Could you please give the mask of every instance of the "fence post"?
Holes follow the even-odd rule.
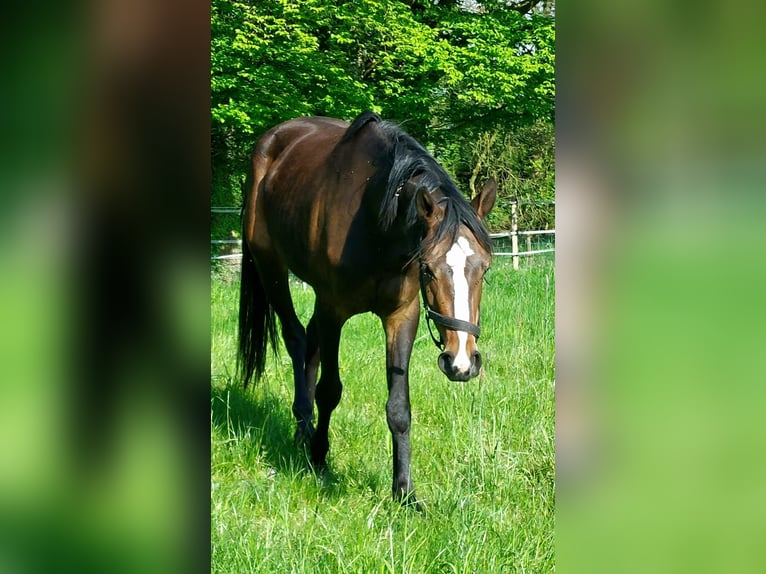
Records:
[[[514,201],[511,205],[511,230],[512,234],[511,236],[513,260],[513,269],[518,271],[519,267],[518,230],[517,205],[517,201]]]

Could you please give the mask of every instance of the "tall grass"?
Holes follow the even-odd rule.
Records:
[[[305,453],[293,446],[292,371],[286,351],[268,361],[265,377],[245,393],[234,379],[238,283],[214,279],[212,288],[211,513],[213,571],[286,573],[553,572],[554,448],[554,410],[553,265],[550,256],[526,261],[520,270],[513,272],[509,259],[496,257],[482,301],[482,348],[485,375],[467,383],[450,383],[436,367],[437,352],[422,322],[411,362],[413,476],[418,494],[428,508],[423,515],[391,501],[391,441],[385,418],[386,395],[384,338],[379,319],[369,314],[352,318],[342,330],[340,368],[345,387],[342,400],[332,419],[327,472],[318,476],[309,470]],[[312,309],[313,293],[296,282],[293,290],[298,314],[306,322]]]

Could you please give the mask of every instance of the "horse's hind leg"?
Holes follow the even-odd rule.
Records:
[[[342,392],[342,384],[339,376],[338,359],[338,353],[341,329],[345,321],[345,317],[339,317],[332,307],[317,304],[315,311],[316,324],[319,346],[321,350],[321,376],[316,388],[316,402],[318,414],[316,431],[311,442],[311,458],[314,465],[321,467],[326,464],[326,456],[329,449],[329,425],[332,412],[339,404]]]
[[[301,443],[310,438],[314,433],[313,421],[313,388],[311,394],[307,387],[305,365],[307,346],[306,332],[296,314],[289,288],[288,271],[285,267],[265,256],[257,258],[262,276],[270,278],[270,281],[264,281],[270,302],[281,323],[283,340],[292,363],[294,380],[294,399],[292,407],[292,411],[297,421],[297,426],[295,437],[296,442]]]
[[[313,424],[313,418],[316,384],[319,356],[319,350],[315,317],[313,315],[304,334],[302,347],[296,347],[295,351],[296,355],[291,354],[295,378],[294,400],[292,409],[297,421],[297,426],[294,437],[296,444],[308,444],[313,436],[315,431]]]
[[[253,169],[252,190],[245,207],[245,224],[243,228],[244,239],[248,242],[257,264],[270,303],[281,322],[283,339],[292,362],[294,378],[294,398],[292,410],[298,422],[295,437],[296,442],[302,442],[313,435],[313,389],[309,390],[306,385],[306,332],[296,315],[290,291],[287,266],[275,253],[263,210],[263,201],[259,201],[265,190],[265,178],[279,150],[271,147],[276,142],[273,130],[261,139],[252,157]]]

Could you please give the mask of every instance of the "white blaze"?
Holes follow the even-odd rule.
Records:
[[[454,298],[453,312],[456,319],[470,322],[470,303],[468,282],[466,276],[466,262],[468,257],[474,253],[466,239],[461,235],[446,254],[446,262],[452,270]],[[459,345],[458,352],[453,362],[454,366],[460,371],[464,372],[470,369],[471,361],[467,352],[467,343],[468,333],[461,331],[457,331]]]

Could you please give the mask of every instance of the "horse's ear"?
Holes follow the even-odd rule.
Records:
[[[420,187],[416,190],[415,197],[417,211],[421,219],[427,222],[431,222],[439,219],[441,214],[441,207],[434,201],[432,196],[426,187]]]
[[[471,203],[479,218],[484,219],[492,209],[495,203],[497,191],[494,178],[490,178],[485,184],[481,192],[474,197]]]

